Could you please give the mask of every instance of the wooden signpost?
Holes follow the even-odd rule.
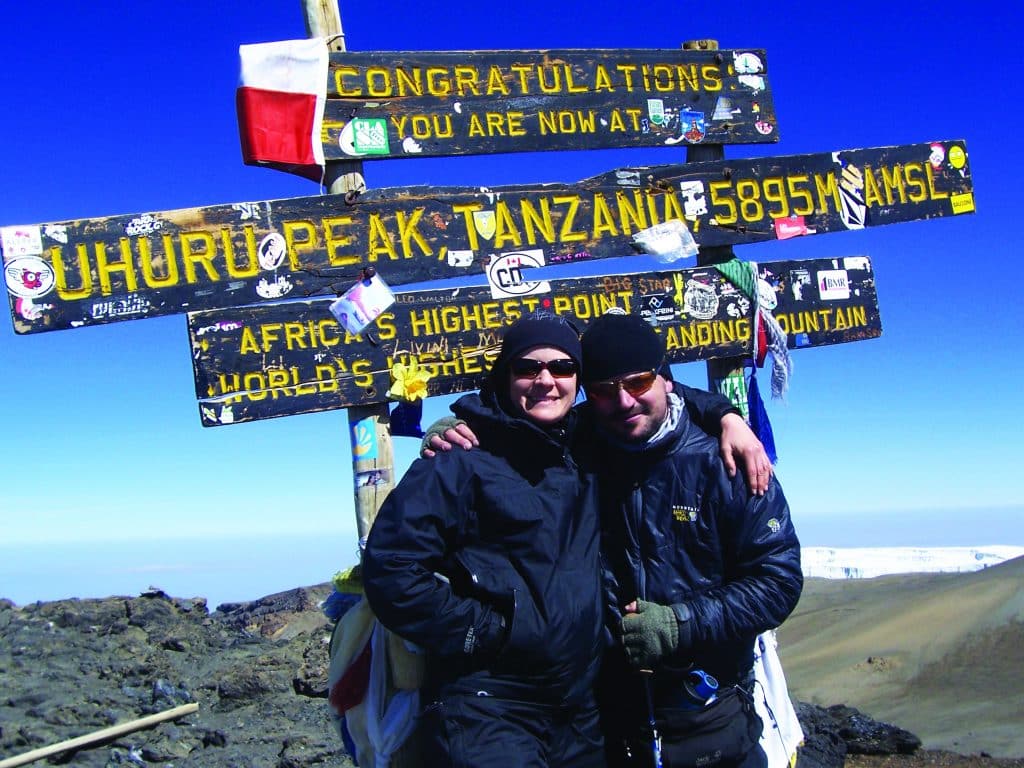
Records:
[[[202,424],[213,426],[387,401],[394,363],[415,364],[429,372],[428,396],[456,393],[477,388],[499,349],[503,329],[519,317],[542,309],[570,317],[581,327],[613,307],[640,315],[652,323],[666,341],[667,360],[676,363],[751,353],[752,301],[713,267],[666,272],[573,278],[539,283],[528,296],[493,298],[488,287],[441,288],[397,293],[395,304],[361,335],[348,334],[328,311],[328,299],[190,313],[188,320]],[[772,310],[793,349],[879,337],[881,330],[873,273],[867,257],[778,262],[758,266],[765,287],[760,301]]]
[[[429,52],[351,52],[331,54],[322,135],[325,159],[370,159],[626,147],[671,147],[708,141],[720,144],[776,142],[778,135],[764,50],[705,51],[638,49],[605,50],[469,51]]]
[[[638,314],[657,326],[672,363],[750,354],[754,312],[751,300],[708,261],[728,255],[728,247],[974,212],[974,198],[966,144],[958,140],[755,159],[718,159],[721,144],[777,141],[779,134],[763,50],[632,50],[593,50],[329,53],[322,114],[315,110],[306,173],[327,161],[323,179],[333,194],[0,228],[5,283],[16,333],[25,334],[187,312],[201,422],[213,426],[337,408],[347,409],[351,429],[357,524],[361,541],[394,480],[386,398],[398,363],[427,370],[429,396],[475,389],[496,354],[503,327],[526,312],[547,308],[585,324],[612,306]],[[542,183],[492,187],[403,187],[364,191],[360,160],[642,146],[686,147],[688,163],[620,168],[572,184]],[[867,257],[760,264],[760,307],[771,312],[793,349],[878,337],[881,332],[873,271]],[[359,335],[344,333],[326,307],[333,298],[366,277],[370,267],[389,285],[484,275],[488,286],[397,291],[397,302]],[[544,281],[529,274],[534,267],[585,261],[648,253],[666,262],[697,255],[695,269]],[[303,0],[308,32],[344,49],[336,0]],[[250,115],[239,98],[244,142]]]
[[[434,187],[386,188],[367,192],[350,201],[338,194],[3,228],[4,271],[16,332],[27,333],[344,292],[372,266],[389,286],[486,273],[492,284],[506,280],[511,270],[637,254],[776,240],[971,212],[975,208],[965,142],[949,141],[768,158],[621,168],[571,184],[530,184],[488,188]]]

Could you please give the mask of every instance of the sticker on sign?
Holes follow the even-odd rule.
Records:
[[[487,276],[492,298],[510,298],[526,295],[548,293],[552,290],[548,281],[527,281],[523,279],[522,269],[545,266],[544,252],[540,249],[527,250],[503,253],[499,256],[492,255],[487,268]]]

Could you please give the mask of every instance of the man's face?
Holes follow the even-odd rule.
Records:
[[[659,375],[654,375],[650,387],[642,392],[637,391],[650,379],[651,372],[634,372],[614,379],[585,386],[587,396],[602,427],[622,441],[630,443],[642,443],[655,434],[665,420],[668,411],[667,382]]]

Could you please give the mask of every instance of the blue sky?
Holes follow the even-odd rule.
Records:
[[[878,340],[797,352],[787,401],[768,403],[781,459],[777,469],[797,521],[815,532],[813,544],[854,545],[892,524],[894,543],[914,545],[912,519],[923,541],[941,527],[951,544],[1024,543],[1023,525],[980,526],[982,519],[1016,520],[1024,510],[1020,429],[1022,303],[1017,295],[1015,138],[1024,99],[1012,58],[1014,23],[1001,23],[980,4],[934,3],[919,11],[894,2],[766,7],[656,0],[638,5],[570,1],[479,5],[458,1],[385,11],[368,3],[341,7],[349,49],[437,50],[547,48],[674,48],[690,38],[716,38],[722,48],[766,48],[781,138],[777,145],[728,147],[727,157],[802,153],[958,138],[967,139],[978,214],[737,248],[738,257],[759,261],[869,255],[876,271],[884,335]],[[207,591],[233,600],[321,580],[355,560],[349,443],[341,410],[207,430],[199,426],[184,317],[176,316],[16,338],[9,320],[0,321],[0,408],[7,437],[0,446],[0,549],[8,548],[8,565],[0,571],[0,595],[25,600],[138,591],[153,581],[178,594],[198,571],[188,541],[268,535],[282,542],[258,555],[259,586],[238,571],[219,572]],[[0,226],[316,194],[311,182],[241,163],[234,107],[239,45],[305,36],[297,0],[202,3],[83,4],[59,1],[5,12],[4,118],[0,123]],[[683,150],[649,149],[367,162],[368,186],[572,181],[624,165],[682,162]],[[695,363],[676,372],[691,383],[703,381],[703,366]],[[398,439],[399,467],[406,466],[416,443]],[[447,399],[428,402],[426,421],[445,411]],[[115,567],[135,554],[150,567]],[[176,542],[143,550],[134,540]],[[303,541],[316,542],[316,555],[303,553]],[[108,580],[91,580],[101,570],[113,572]]]

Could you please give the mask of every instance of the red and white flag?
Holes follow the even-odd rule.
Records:
[[[328,71],[328,49],[324,38],[311,38],[240,46],[241,73],[236,103],[244,163],[252,165],[266,165],[320,181],[325,163],[321,135]]]

